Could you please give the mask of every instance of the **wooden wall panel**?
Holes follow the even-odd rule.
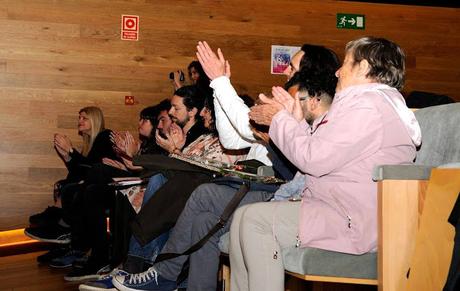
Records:
[[[272,85],[284,83],[285,76],[270,75],[270,44],[299,45],[306,43],[322,44],[331,47],[342,57],[345,42],[363,35],[373,35],[387,37],[399,43],[406,50],[408,68],[406,90],[426,90],[449,95],[460,102],[460,59],[457,55],[460,48],[460,9],[346,2],[340,1],[207,0],[0,0],[0,124],[1,137],[0,150],[0,230],[25,226],[29,215],[52,203],[52,183],[65,176],[65,169],[52,148],[52,134],[59,132],[69,135],[76,145],[80,142],[75,129],[77,112],[82,107],[92,105],[100,106],[105,111],[107,127],[118,130],[136,130],[138,112],[143,108],[171,95],[172,89],[167,73],[180,68],[184,69],[195,57],[197,40],[207,40],[214,48],[221,47],[232,66],[232,80],[239,92],[256,97],[259,92],[269,92]],[[140,41],[120,41],[120,19],[122,14],[140,15]],[[366,30],[336,30],[336,13],[366,14]],[[124,105],[124,95],[134,95],[138,104],[131,106]]]

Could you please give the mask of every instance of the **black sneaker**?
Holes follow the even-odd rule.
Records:
[[[57,247],[50,250],[48,252],[37,257],[37,262],[41,264],[47,264],[51,262],[52,260],[65,254],[69,251],[69,247],[65,246],[66,247]]]
[[[83,258],[86,254],[86,252],[78,250],[70,249],[67,253],[62,256],[58,257],[54,259],[50,262],[49,266],[53,268],[65,268],[72,267],[76,260]]]
[[[109,265],[100,265],[98,266],[89,262],[82,268],[73,268],[71,272],[64,277],[64,280],[72,282],[92,280],[98,280],[102,278],[103,276],[108,274],[111,270],[111,266]]]
[[[30,216],[29,219],[31,226],[47,226],[57,224],[58,222],[62,217],[62,208],[60,208],[53,206],[48,206],[43,212]]]
[[[24,233],[31,238],[41,241],[45,242],[61,244],[69,244],[71,240],[70,228],[63,227],[57,224],[56,225],[40,227],[31,227],[24,229]]]
[[[86,255],[80,258],[78,258],[73,262],[72,267],[75,268],[84,268],[88,261],[89,257],[88,252]]]

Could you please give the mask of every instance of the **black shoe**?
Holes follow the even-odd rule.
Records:
[[[72,267],[74,263],[78,260],[83,258],[86,254],[86,252],[78,250],[70,249],[67,253],[62,256],[58,257],[54,259],[50,262],[49,266],[53,268],[65,268]]]
[[[73,262],[72,267],[75,268],[84,268],[87,263],[89,258],[88,255],[86,255],[80,258],[78,258]]]
[[[72,282],[90,280],[98,280],[111,271],[111,266],[108,264],[101,264],[103,265],[97,264],[97,265],[88,261],[83,268],[73,268],[71,272],[64,277],[64,280]]]
[[[60,208],[53,206],[48,206],[43,212],[30,216],[29,219],[31,226],[47,226],[57,224],[58,222],[62,217],[62,208]]]
[[[48,252],[37,257],[37,262],[43,264],[47,264],[51,262],[54,259],[64,255],[65,254],[69,251],[69,249],[66,245],[65,247],[57,247],[50,250]]]
[[[71,240],[70,228],[63,227],[57,224],[51,226],[37,227],[29,227],[24,230],[25,235],[29,236],[29,237],[40,241],[61,244],[69,244]]]

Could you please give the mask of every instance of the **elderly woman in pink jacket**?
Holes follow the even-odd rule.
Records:
[[[342,66],[336,73],[338,83],[334,100],[328,113],[308,127],[300,116],[298,97],[293,99],[282,88],[274,87],[272,93],[274,99],[263,98],[272,109],[277,108],[270,124],[270,137],[287,158],[306,176],[301,202],[275,202],[251,204],[236,210],[231,228],[230,249],[230,262],[232,267],[231,282],[232,290],[284,290],[284,270],[281,252],[283,248],[292,246],[317,248],[352,254],[375,252],[377,248],[377,187],[371,176],[372,170],[376,165],[410,163],[415,159],[416,148],[421,142],[420,128],[412,112],[406,107],[404,99],[398,90],[403,86],[405,69],[403,52],[397,44],[382,38],[365,37],[349,42],[346,47],[346,56]],[[250,114],[256,122],[266,120],[267,115],[257,114],[260,110]]]

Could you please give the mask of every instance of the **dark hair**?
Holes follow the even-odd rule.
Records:
[[[174,95],[176,95],[183,98],[182,102],[184,104],[188,111],[190,111],[194,108],[197,108],[197,112],[195,116],[195,119],[199,120],[198,119],[199,114],[204,105],[204,101],[206,94],[207,93],[202,90],[200,90],[196,85],[193,85],[189,86],[184,86],[180,88],[175,91]]]
[[[191,79],[191,75],[190,70],[191,72],[191,68],[193,68],[198,72],[199,76],[199,77],[196,84],[194,84],[198,86],[204,88],[209,87],[210,80],[204,71],[199,61],[192,61],[188,66],[187,68],[189,76],[190,80]]]
[[[304,44],[301,49],[305,53],[302,58],[300,64],[299,71],[295,73],[293,77],[284,85],[286,89],[294,85],[299,85],[299,90],[304,91],[308,91],[309,96],[319,96],[326,93],[332,98],[334,97],[337,83],[337,77],[334,75],[340,66],[339,58],[334,51],[323,46]]]
[[[169,100],[165,99],[166,100],[162,100],[159,104],[152,106],[147,107],[143,109],[140,113],[140,119],[142,119],[149,120],[154,127],[156,127],[158,123],[157,119],[159,115],[162,111],[169,111],[171,107],[171,104]]]
[[[152,106],[147,107],[142,110],[139,115],[140,119],[149,120],[153,126],[152,131],[149,137],[139,136],[139,138],[141,141],[140,154],[150,153],[156,153],[157,150],[161,152],[161,148],[156,144],[155,134],[151,134],[155,132],[158,125],[158,117],[163,110],[168,112],[171,107],[171,104],[169,100],[165,99],[160,102],[159,104]]]
[[[366,77],[374,79],[380,83],[386,84],[399,90],[403,88],[405,75],[405,55],[402,49],[395,43],[383,38],[369,37],[370,36],[357,39],[350,42],[346,45],[346,53],[352,53],[355,63],[365,60],[369,63],[370,69],[366,76]]]
[[[214,97],[211,95],[209,94],[205,96],[204,103],[204,107],[208,109],[210,111],[212,119],[212,123],[210,127],[208,129],[211,133],[216,135],[218,134],[216,128],[215,124],[216,120],[214,104],[213,99]]]

